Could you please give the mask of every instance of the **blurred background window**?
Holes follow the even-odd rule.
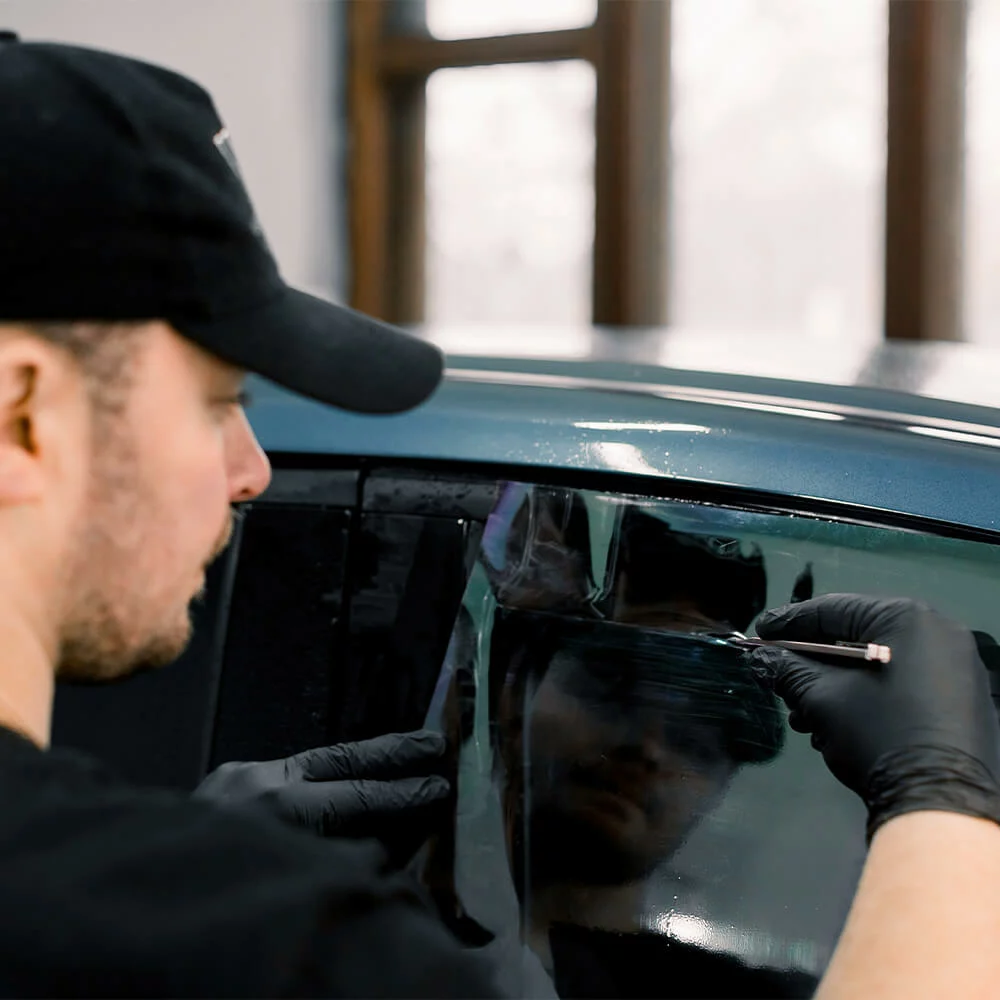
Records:
[[[974,0],[971,6],[968,29],[968,55],[966,150],[966,289],[965,330],[967,339],[984,344],[1000,345],[1000,2],[996,0]]]
[[[880,328],[885,135],[887,9],[884,3],[862,0],[674,0],[672,7],[672,242],[669,321],[683,327],[792,331],[825,340],[874,339]]]
[[[425,317],[432,322],[585,323],[589,321],[594,209],[594,68],[586,62],[570,61],[532,65],[444,69],[432,74],[427,85],[426,186],[427,240]]]
[[[1000,146],[1000,117],[991,111],[1000,93],[1000,0],[298,0],[0,0],[0,20],[26,37],[105,46],[192,74],[211,90],[233,134],[244,175],[284,273],[293,282],[397,322],[643,326],[790,334],[807,343],[858,343],[882,337],[1000,342],[1000,243],[991,234],[1000,217],[1000,182],[992,165]]]
[[[962,339],[965,310],[978,330],[990,265],[973,228],[970,310],[966,307],[963,230],[967,12],[973,10],[972,84],[980,62],[989,70],[988,43],[998,0],[882,0],[511,0],[368,0],[353,3],[352,65],[362,81],[356,93],[384,92],[389,138],[359,143],[353,171],[374,190],[379,148],[393,150],[403,93],[425,118],[422,143],[402,183],[383,179],[384,202],[396,206],[378,224],[385,253],[354,254],[355,273],[380,275],[384,288],[358,288],[356,304],[399,321],[565,323],[585,315],[580,284],[587,254],[576,242],[583,231],[584,179],[591,172],[590,320],[598,324],[788,334],[810,343],[866,343],[884,336],[908,339]],[[988,97],[972,96],[972,131],[989,134]],[[971,197],[978,205],[991,182],[986,167],[970,168]],[[455,234],[478,228],[479,243],[471,248]],[[541,242],[558,251],[526,264]],[[581,122],[593,121],[593,145],[583,142]],[[418,157],[422,191],[412,182]],[[370,113],[355,120],[363,132]]]

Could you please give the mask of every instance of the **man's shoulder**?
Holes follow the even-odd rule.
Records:
[[[232,812],[172,790],[134,787],[93,758],[67,750],[42,751],[12,740],[7,732],[0,731],[0,793],[5,807],[0,811],[0,879],[17,857],[17,870],[23,873],[25,859],[45,860],[48,871],[73,866],[63,874],[66,886],[128,863],[130,858],[156,856],[161,879],[180,865],[189,876],[193,854],[199,858],[199,881],[209,887],[254,875],[306,876],[317,888],[327,881],[337,886],[385,885],[381,870],[383,854],[375,842],[324,841],[265,816]],[[151,871],[146,885],[155,880]]]
[[[346,933],[364,944],[364,927],[377,927],[384,939],[364,945],[373,951],[363,962],[378,961],[377,949],[406,934],[427,934],[445,964],[453,948],[424,911],[410,881],[382,872],[383,851],[373,842],[326,841],[262,817],[234,813],[167,791],[135,789],[90,759],[66,751],[41,752],[0,735],[0,893],[0,996],[28,992],[66,993],[226,993],[295,992],[298,975],[318,976],[317,987],[329,988],[331,975],[349,971],[350,956],[343,958],[341,971],[332,970],[323,958]]]

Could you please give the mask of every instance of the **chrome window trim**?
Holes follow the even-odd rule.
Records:
[[[570,389],[638,395],[772,413],[803,418],[831,421],[843,421],[1000,449],[1000,427],[984,424],[837,403],[823,402],[792,396],[778,396],[732,390],[705,388],[665,383],[640,383],[581,376],[459,368],[447,368],[445,374],[449,381],[554,389]]]

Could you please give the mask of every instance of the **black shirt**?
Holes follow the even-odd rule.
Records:
[[[818,984],[816,978],[798,970],[749,966],[735,956],[702,948],[653,932],[622,933],[557,923],[551,930],[550,939],[555,971],[555,984],[560,996],[580,1000],[614,997],[638,1000],[682,998],[686,1000],[772,1000],[812,997]]]
[[[418,890],[406,878],[381,872],[382,854],[376,843],[321,840],[262,818],[246,817],[170,793],[130,788],[90,758],[64,750],[43,751],[7,730],[0,729],[0,996],[301,996],[464,997],[498,996],[489,973],[472,955],[462,950],[427,909]]]

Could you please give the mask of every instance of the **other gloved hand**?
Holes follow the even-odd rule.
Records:
[[[835,776],[864,799],[869,809],[868,836],[890,818],[916,810],[941,810],[1000,820],[1000,728],[992,702],[988,676],[971,631],[915,601],[842,594],[830,595],[765,612],[756,623],[760,638],[832,643],[839,641],[875,643],[891,646],[892,658],[888,664],[833,658],[825,662],[774,647],[758,647],[750,656],[751,667],[760,677],[768,678],[790,709],[790,727],[809,734]]]
[[[427,817],[429,806],[448,796],[449,782],[434,771],[442,767],[446,740],[439,734],[428,731],[386,735],[367,740],[312,749],[284,759],[260,762],[227,762],[208,775],[193,793],[195,797],[225,806],[261,810],[297,826],[328,836],[375,836],[393,840],[400,817],[417,826]]]

